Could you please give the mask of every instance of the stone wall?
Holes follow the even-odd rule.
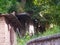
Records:
[[[0,45],[16,45],[17,44],[16,41],[16,34],[14,30],[13,26],[9,25],[12,23],[9,24],[9,22],[7,25],[8,19],[6,20],[7,19],[3,16],[0,16]]]
[[[27,45],[60,45],[60,34],[55,34],[57,35],[53,35],[45,37],[37,38],[32,40],[27,43]]]
[[[9,32],[8,27],[5,21],[5,18],[1,16],[0,19],[0,45],[10,45],[10,30]]]

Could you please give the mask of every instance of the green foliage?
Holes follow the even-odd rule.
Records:
[[[10,2],[7,0],[0,0],[0,13],[6,13],[8,8],[10,7],[11,2]]]
[[[56,18],[57,14],[58,15],[60,16],[60,1],[58,0],[31,0],[33,1],[29,0],[26,2],[25,8],[25,12],[26,11],[32,10],[34,12],[32,18],[36,18],[41,19],[41,16],[40,18],[39,14],[41,11],[43,15],[47,17],[48,18],[47,21],[49,21],[51,24],[52,22],[56,24],[57,23],[58,25],[60,17],[58,17]],[[46,15],[47,15],[48,16],[46,16]],[[45,17],[44,16],[44,18],[45,18]],[[57,19],[58,18],[58,21]]]
[[[47,30],[45,30],[47,31],[43,33],[43,36],[46,36],[55,34],[60,33],[60,27],[56,25],[52,28]]]
[[[16,7],[16,0],[0,0],[0,13],[6,13],[11,12],[17,10]]]
[[[17,11],[17,4],[16,0],[12,0],[11,3],[10,7],[8,9],[8,13],[10,13],[14,11]]]
[[[18,36],[17,41],[18,42],[17,45],[26,45],[26,42],[32,38],[28,35],[28,32],[24,37],[20,38]]]
[[[26,45],[27,42],[32,39],[39,37],[47,36],[52,35],[59,33],[60,33],[60,27],[56,25],[52,28],[47,30],[42,34],[39,32],[39,33],[34,35],[30,37],[28,34],[28,33],[22,38],[18,38],[17,41],[18,41],[17,45]]]
[[[0,1],[0,13],[10,13],[14,11],[21,12],[22,11],[23,13],[23,10],[27,11],[32,10],[33,12],[33,17],[32,15],[33,20],[35,18],[41,19],[40,15],[39,14],[41,11],[43,15],[49,15],[47,17],[49,21],[50,23],[50,21],[56,24],[60,25],[59,21],[60,23],[60,0],[26,0],[26,3],[24,9],[21,7],[21,0],[3,0],[5,1],[1,0]],[[48,18],[49,17],[51,18]]]

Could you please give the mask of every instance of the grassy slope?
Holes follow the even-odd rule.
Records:
[[[38,33],[38,35],[35,35],[31,37],[27,34],[25,37],[21,38],[17,38],[18,43],[16,44],[19,45],[26,45],[27,42],[32,39],[35,38],[43,36],[54,35],[52,34],[60,33],[60,27],[59,26],[55,26],[54,28],[46,30],[46,32],[42,33],[44,34]]]

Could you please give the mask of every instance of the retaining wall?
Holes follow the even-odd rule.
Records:
[[[27,45],[60,45],[60,34],[55,34],[57,35],[53,35],[45,37],[37,38],[32,40],[27,43]]]

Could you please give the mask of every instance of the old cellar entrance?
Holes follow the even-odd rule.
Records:
[[[9,45],[7,44],[12,45],[16,45],[16,41],[17,43],[16,38],[17,38],[16,31],[18,33],[19,37],[21,37],[25,35],[27,31],[28,32],[29,32],[29,28],[30,26],[28,25],[33,25],[31,17],[27,14],[25,13],[21,13],[16,15],[10,14],[0,14],[0,38],[1,42],[0,40],[0,45]],[[30,30],[30,32],[31,32],[31,31]],[[3,35],[3,36],[2,37],[2,35]]]

